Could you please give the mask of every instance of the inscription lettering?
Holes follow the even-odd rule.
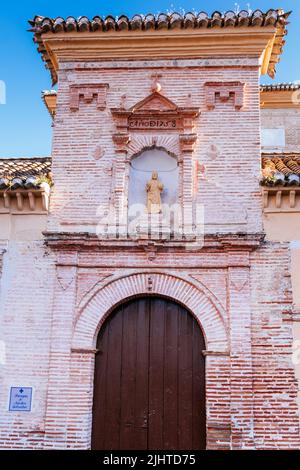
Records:
[[[141,119],[133,119],[129,120],[129,127],[132,129],[151,128],[160,129],[158,128],[169,129],[176,129],[177,127],[177,123],[176,119],[158,119],[145,118]]]

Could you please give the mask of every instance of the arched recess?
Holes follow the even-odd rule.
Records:
[[[150,149],[154,147],[164,150],[171,155],[176,156],[180,156],[180,151],[179,140],[178,135],[168,135],[162,134],[158,135],[144,134],[133,135],[129,144],[128,145],[128,156],[130,159],[140,153],[146,149]]]
[[[98,333],[103,322],[113,309],[124,300],[143,295],[156,295],[172,299],[182,305],[192,313],[198,321],[204,336],[207,350],[222,353],[227,353],[229,348],[228,336],[224,319],[220,312],[216,307],[210,296],[205,293],[191,283],[173,275],[161,273],[136,273],[119,278],[107,284],[95,292],[93,296],[90,300],[83,308],[78,317],[75,325],[72,346],[73,349],[91,349],[95,348]]]
[[[179,169],[177,156],[166,151],[163,147],[152,146],[144,148],[143,150],[131,158],[130,165],[128,189],[128,210],[130,219],[130,208],[136,208],[138,204],[144,206],[143,213],[146,213],[147,196],[146,189],[147,183],[151,180],[153,171],[157,171],[159,180],[163,185],[163,190],[161,194],[162,208],[163,215],[165,206],[169,208],[178,203],[179,189]]]
[[[136,226],[143,225],[143,219],[147,213],[146,206],[147,201],[146,184],[151,179],[152,171],[157,171],[159,180],[163,184],[164,188],[161,195],[162,207],[162,212],[166,217],[167,221],[171,211],[182,201],[183,191],[183,178],[182,159],[179,144],[179,139],[177,135],[158,135],[142,134],[133,136],[128,146],[127,165],[125,172],[127,176],[125,186],[125,194],[127,194],[127,200],[128,222],[136,221]]]

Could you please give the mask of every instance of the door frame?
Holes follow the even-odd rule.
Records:
[[[63,354],[54,341],[50,354],[50,365],[45,420],[44,449],[58,448],[91,449],[91,439],[94,369],[97,336],[103,321],[118,304],[137,295],[161,295],[180,303],[197,318],[202,328],[206,342],[206,373],[207,449],[231,449],[231,414],[230,410],[231,396],[230,380],[231,368],[229,341],[228,313],[208,288],[188,275],[184,276],[180,275],[178,270],[165,272],[154,269],[135,271],[131,270],[118,270],[114,276],[98,282],[85,295],[75,308],[78,286],[77,282],[69,283],[64,288],[58,278],[52,317],[53,330],[52,334],[53,338],[60,337],[62,321],[61,311],[66,308],[66,293],[69,300],[67,314],[72,324],[69,339],[63,346]],[[69,279],[76,279],[76,267],[71,266],[64,269],[62,274]],[[218,387],[215,386],[215,372],[218,368]],[[59,394],[57,387],[58,379],[63,384]],[[243,427],[253,429],[253,424],[249,422]],[[66,322],[66,311],[63,320]]]
[[[97,341],[97,346],[100,333],[101,335],[101,330],[109,320],[110,316],[115,314],[119,314],[121,313],[116,311],[123,305],[125,305],[129,303],[134,300],[143,299],[149,299],[154,298],[168,301],[183,308],[196,322],[198,327],[200,330],[204,345],[204,350],[202,350],[202,354],[204,361],[204,411],[205,419],[204,417],[205,425],[205,446],[207,443],[207,438],[206,421],[207,421],[206,412],[206,354],[205,356],[206,346],[205,337],[200,323],[197,318],[190,309],[186,308],[181,302],[176,301],[172,298],[168,297],[164,295],[159,295],[152,293],[147,294],[138,294],[119,302],[105,317],[105,320],[101,324],[98,334]],[[93,425],[93,415],[92,418],[91,441],[92,443]],[[93,383],[93,402],[94,400],[95,388]],[[95,357],[100,350],[96,349]],[[94,374],[96,371],[96,363],[94,369]],[[200,402],[200,396],[199,399]]]

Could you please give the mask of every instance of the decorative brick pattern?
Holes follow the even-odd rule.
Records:
[[[222,102],[227,102],[232,96],[234,100],[234,106],[236,110],[240,110],[243,106],[244,102],[244,88],[245,84],[240,82],[205,82],[206,94],[206,104],[209,109],[214,109],[216,105],[217,98]]]
[[[106,95],[108,84],[84,84],[80,85],[70,85],[70,111],[79,111],[79,102],[81,96],[85,103],[91,103],[95,97],[97,100],[97,109],[103,111],[106,106]]]

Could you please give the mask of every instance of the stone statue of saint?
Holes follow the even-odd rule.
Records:
[[[147,209],[148,213],[161,213],[162,208],[161,207],[161,192],[162,192],[164,188],[163,184],[159,181],[157,171],[153,171],[151,180],[148,181],[146,185],[147,197]]]

